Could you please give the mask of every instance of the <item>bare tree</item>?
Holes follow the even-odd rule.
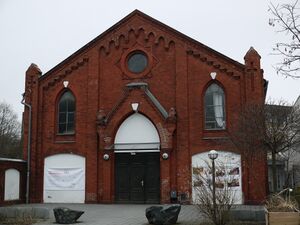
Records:
[[[242,156],[244,163],[244,169],[247,175],[247,179],[246,181],[248,185],[246,185],[248,195],[251,200],[252,193],[261,193],[262,196],[265,195],[265,190],[258,186],[254,186],[250,183],[259,183],[261,175],[257,173],[255,165],[258,161],[262,161],[266,158],[267,152],[264,142],[265,130],[265,126],[264,105],[260,104],[248,104],[243,107],[243,109],[239,112],[239,116],[234,126],[230,131],[231,140],[240,152]]]
[[[277,178],[276,161],[278,153],[284,153],[292,150],[300,144],[300,112],[299,108],[290,106],[284,101],[279,101],[276,105],[272,102],[271,102],[265,106],[265,117],[266,131],[264,139],[267,149],[271,155],[272,163],[272,170],[273,190],[277,192]]]
[[[280,153],[285,153],[297,147],[300,143],[300,112],[299,108],[289,106],[286,102],[282,101],[276,102],[270,101],[265,105],[251,105],[245,106],[244,110],[241,112],[239,120],[237,123],[236,127],[232,133],[232,140],[237,147],[242,151],[243,155],[247,161],[248,172],[250,173],[251,169],[248,169],[252,166],[252,162],[263,154],[267,153],[271,156],[272,162],[272,170],[273,190],[277,192],[277,176],[276,165],[277,155]],[[255,177],[255,174],[251,175]]]
[[[270,3],[269,10],[271,12],[272,18],[269,19],[269,24],[272,26],[277,28],[277,32],[283,33],[289,37],[291,41],[285,42],[278,42],[273,49],[276,55],[282,56],[282,61],[275,66],[277,73],[280,73],[285,76],[296,78],[300,78],[299,72],[300,70],[300,12],[299,7],[298,0],[297,0],[292,4],[282,4],[276,5]]]
[[[6,103],[2,102],[0,104],[0,157],[19,158],[22,156],[21,146],[20,142],[21,136],[21,126],[17,119],[17,116],[10,105]]]
[[[206,166],[204,167],[197,167],[193,168],[193,177],[194,183],[193,187],[196,194],[195,193],[196,198],[195,201],[201,213],[210,221],[215,225],[225,225],[229,223],[231,219],[230,216],[230,211],[232,207],[235,202],[235,192],[231,186],[234,184],[234,180],[229,177],[225,175],[226,168],[222,163],[218,163],[215,168],[216,174],[215,183],[216,187],[215,194],[216,204],[216,208],[214,208],[213,199],[212,176],[212,170],[211,165],[207,162],[205,162]]]

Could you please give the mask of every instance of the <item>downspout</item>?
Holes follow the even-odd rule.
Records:
[[[31,152],[31,119],[32,121],[31,117],[32,109],[31,105],[27,104],[25,101],[25,93],[21,96],[23,96],[23,98],[21,102],[24,106],[28,107],[29,111],[29,115],[28,122],[29,122],[28,127],[28,132],[27,149],[27,168],[26,185],[26,204],[29,204],[29,200],[30,182],[30,172]]]

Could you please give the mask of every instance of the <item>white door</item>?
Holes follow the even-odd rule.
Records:
[[[18,170],[14,169],[7,169],[5,172],[5,182],[4,199],[5,201],[12,200],[17,200],[19,199],[20,181],[20,173]]]
[[[44,203],[85,203],[85,159],[84,157],[72,154],[58,154],[45,158],[44,171]]]

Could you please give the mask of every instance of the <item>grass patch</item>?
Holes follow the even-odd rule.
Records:
[[[227,224],[228,225],[265,225],[265,222],[250,221],[246,222],[248,221],[232,221]],[[198,225],[213,225],[213,223],[207,222],[203,222]]]
[[[299,187],[295,189],[292,194],[300,207],[300,187]]]
[[[31,218],[0,218],[0,224],[7,225],[31,225],[37,222],[37,221]]]

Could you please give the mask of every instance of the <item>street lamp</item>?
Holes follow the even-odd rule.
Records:
[[[214,150],[210,150],[212,151],[209,151],[208,156],[212,161],[212,177],[213,193],[213,204],[214,216],[214,220],[216,220],[216,204],[215,187],[215,161],[218,157],[218,152]]]

